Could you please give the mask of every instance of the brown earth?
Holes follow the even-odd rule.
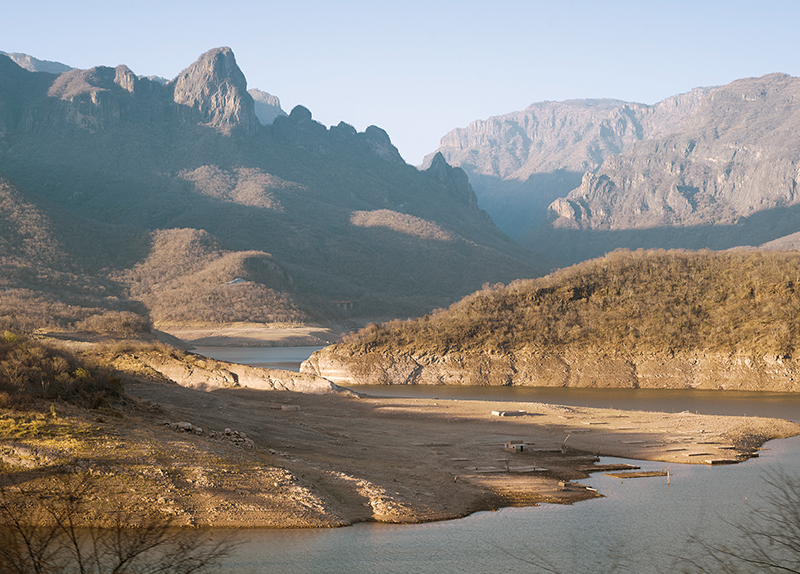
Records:
[[[226,388],[209,393],[149,382],[129,383],[127,392],[157,403],[181,419],[208,429],[234,428],[253,441],[251,456],[272,467],[288,471],[304,494],[296,499],[296,510],[270,516],[270,525],[296,525],[300,515],[311,526],[346,524],[361,521],[412,522],[455,518],[476,511],[511,505],[529,505],[541,502],[572,502],[598,495],[579,487],[560,488],[559,482],[585,479],[597,454],[679,463],[703,463],[709,460],[741,460],[755,453],[764,440],[800,434],[800,426],[781,420],[605,410],[527,403],[417,399],[355,398],[336,394],[319,395]],[[261,525],[260,510],[240,508],[223,520],[230,525]],[[260,500],[282,499],[282,491],[266,484],[256,493]],[[505,441],[524,440],[528,452],[513,453],[503,450]],[[498,417],[492,411],[525,410],[525,416]],[[307,506],[318,505],[319,515],[309,516]]]
[[[164,510],[186,524],[223,527],[332,527],[363,521],[416,522],[455,518],[480,510],[545,502],[569,503],[601,495],[573,482],[587,477],[598,454],[677,463],[737,461],[753,455],[766,440],[800,434],[800,425],[774,419],[622,411],[529,403],[420,399],[371,398],[340,392],[317,394],[227,386],[203,390],[182,386],[156,369],[161,364],[139,354],[119,353],[113,364],[126,376],[125,389],[134,402],[120,410],[84,412],[58,403],[56,419],[42,416],[41,429],[34,433],[18,431],[33,420],[10,413],[0,414],[2,475],[33,481],[44,471],[55,466],[90,471],[104,482],[103,500],[124,500],[128,506]],[[504,451],[505,441],[524,441],[521,453]],[[507,411],[517,416],[496,416],[493,412]],[[673,475],[681,474],[678,464],[670,468]]]

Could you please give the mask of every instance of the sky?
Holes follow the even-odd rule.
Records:
[[[81,0],[0,0],[0,49],[64,63],[77,68],[126,64],[138,75],[173,78],[209,49],[229,45],[250,86],[276,95],[287,112],[300,103],[310,109],[314,118],[328,127],[343,121],[362,131],[372,124],[385,129],[407,163],[419,165],[423,156],[436,150],[443,134],[473,121],[520,110],[537,101],[583,98],[612,98],[650,104],[700,86],[724,85],[736,79],[780,72],[800,77],[800,1],[794,0],[555,1],[318,0],[139,0],[132,2]]]

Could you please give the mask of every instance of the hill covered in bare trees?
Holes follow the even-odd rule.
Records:
[[[516,281],[507,286],[489,286],[436,313],[417,319],[372,325],[315,354],[304,368],[337,381],[352,379],[383,384],[480,384],[554,386],[687,387],[798,391],[800,332],[796,319],[800,306],[800,254],[793,252],[736,251],[718,252],[619,251],[533,280]]]

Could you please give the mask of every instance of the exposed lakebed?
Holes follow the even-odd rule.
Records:
[[[478,513],[459,520],[417,525],[363,524],[336,530],[238,530],[236,536],[243,544],[225,565],[238,572],[346,573],[411,572],[514,572],[534,570],[533,562],[562,572],[607,571],[665,572],[675,569],[675,557],[693,551],[685,542],[692,534],[708,540],[732,542],[733,531],[724,521],[738,522],[764,490],[763,477],[778,470],[800,475],[800,437],[768,442],[758,457],[736,465],[717,467],[633,461],[603,457],[600,463],[633,462],[647,471],[670,467],[670,484],[664,477],[622,480],[597,473],[584,482],[601,491],[605,498],[581,502],[572,506],[550,505]],[[550,402],[556,404],[603,407],[632,410],[768,416],[800,421],[800,397],[791,394],[619,389],[542,389],[507,387],[353,387],[359,391],[384,396]]]

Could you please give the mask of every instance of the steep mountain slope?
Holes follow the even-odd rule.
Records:
[[[86,321],[93,320],[95,326],[107,330],[129,332],[147,328],[146,310],[140,304],[122,297],[123,289],[101,273],[92,273],[113,259],[110,252],[134,237],[119,228],[112,234],[106,226],[84,220],[79,216],[66,215],[58,208],[43,202],[38,206],[28,200],[4,178],[0,177],[0,332],[8,329],[25,332],[40,328],[55,330],[86,328]]]
[[[93,261],[83,269],[86,277],[101,276],[126,290],[122,294],[147,303],[156,321],[192,315],[195,320],[246,320],[248,316],[309,318],[318,320],[415,315],[446,304],[486,283],[539,274],[528,254],[512,244],[480,209],[464,172],[447,164],[439,155],[424,172],[404,163],[385,131],[373,126],[361,133],[344,123],[325,129],[302,105],[265,127],[257,118],[254,100],[229,48],[211,49],[169,83],[138,77],[126,67],[73,70],[57,75],[28,72],[0,55],[0,171],[28,203],[83,228],[72,231],[89,239],[78,241],[60,261]],[[167,276],[156,263],[171,250],[178,250]],[[236,290],[244,295],[208,304],[186,295],[200,293],[206,302]],[[204,245],[196,262],[185,250]],[[220,312],[226,305],[237,313]]]
[[[687,94],[678,95],[651,106],[615,100],[581,100],[535,103],[524,110],[474,122],[467,127],[453,130],[441,139],[439,151],[451,165],[458,166],[467,172],[482,205],[504,231],[515,237],[544,219],[547,205],[578,186],[584,173],[595,170],[609,155],[627,153],[636,141],[660,136],[676,131],[710,92],[708,88],[698,88]],[[425,159],[424,166],[431,160],[432,154]]]
[[[800,141],[796,135],[800,120],[800,80],[779,73],[761,78],[739,80],[715,91],[699,108],[679,133],[637,144],[626,156],[609,158],[593,176],[585,178],[580,187],[553,205],[554,214],[560,217],[553,224],[598,229],[648,228],[668,225],[687,226],[715,221],[727,224],[761,210],[794,204],[800,160]]]
[[[685,123],[682,129],[674,134],[636,143],[628,154],[608,157],[596,172],[585,175],[580,186],[550,205],[551,230],[531,234],[527,239],[530,244],[577,243],[607,249],[622,246],[702,247],[723,248],[739,245],[758,245],[798,231],[797,217],[800,201],[797,192],[800,164],[800,141],[796,135],[800,126],[800,80],[780,73],[762,77],[738,80],[711,93]],[[567,230],[584,230],[590,233],[566,233]],[[598,255],[594,252],[584,252],[583,256]]]

